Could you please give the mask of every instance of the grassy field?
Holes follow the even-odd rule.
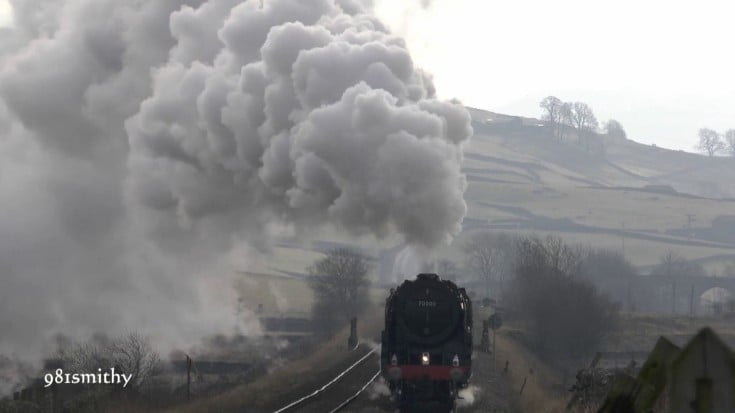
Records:
[[[466,197],[469,208],[468,217],[473,224],[464,226],[471,231],[479,223],[523,235],[557,235],[571,243],[623,252],[634,265],[649,266],[656,264],[663,255],[672,250],[685,258],[703,260],[706,268],[719,274],[734,260],[735,246],[673,234],[667,231],[682,231],[690,225],[692,229],[712,227],[714,218],[735,212],[735,203],[731,200],[652,192],[643,189],[646,185],[662,183],[654,177],[667,175],[677,163],[668,158],[684,158],[691,170],[693,161],[706,170],[705,159],[701,156],[661,150],[650,153],[650,148],[633,143],[622,145],[628,154],[631,146],[647,153],[633,158],[642,169],[630,173],[650,175],[654,178],[638,178],[609,166],[594,164],[604,162],[586,160],[587,165],[575,165],[561,154],[569,147],[550,147],[540,150],[521,138],[516,140],[494,136],[483,136],[475,139],[466,151],[465,170],[470,180]],[[454,240],[453,245],[442,250],[441,255],[459,260],[463,258],[458,250],[468,235],[467,230]],[[663,183],[685,188],[685,184],[675,185],[675,173]],[[728,174],[710,177],[722,185]]]
[[[695,227],[710,227],[714,218],[735,210],[735,202],[706,199],[689,198],[621,189],[611,189],[580,187],[558,187],[552,188],[529,184],[523,188],[518,185],[477,182],[470,185],[468,197],[471,201],[470,217],[490,219],[527,218],[525,214],[548,218],[566,218],[581,225],[614,230],[621,229],[623,225],[628,230],[664,232],[669,229],[684,229],[688,226],[687,214],[696,215]],[[510,213],[502,207],[512,207],[520,213]]]
[[[574,243],[623,251],[622,229],[626,232],[625,255],[633,264],[644,266],[654,264],[670,249],[689,259],[699,259],[735,253],[735,245],[693,245],[687,237],[666,233],[687,228],[709,228],[716,217],[733,214],[735,202],[727,199],[711,198],[713,187],[719,188],[719,196],[735,195],[735,162],[731,159],[709,159],[703,156],[653,148],[630,141],[609,142],[606,157],[588,155],[579,145],[521,136],[476,135],[466,149],[464,167],[469,183],[466,199],[469,207],[468,217],[490,225],[518,223],[517,233],[554,233]],[[669,185],[682,193],[667,194],[643,189],[648,185]],[[715,268],[723,268],[725,263],[719,263]]]
[[[266,375],[252,383],[236,387],[224,393],[201,399],[189,404],[168,410],[169,413],[222,413],[243,411],[244,406],[253,412],[269,412],[312,391],[315,384],[324,381],[328,377],[332,377],[332,370],[355,358],[346,348],[348,329],[345,328],[332,338],[316,347],[310,355],[304,358],[273,369]],[[367,310],[358,327],[361,342],[367,345],[375,345],[375,338],[379,336],[382,325],[382,307],[374,306]]]

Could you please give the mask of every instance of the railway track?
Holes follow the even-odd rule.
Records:
[[[321,387],[311,393],[280,408],[272,413],[335,413],[342,410],[359,397],[378,376],[380,372],[377,361],[379,353],[376,349],[372,349],[350,366]]]

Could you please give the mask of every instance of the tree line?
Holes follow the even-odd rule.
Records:
[[[633,312],[642,310],[667,311],[664,306],[668,302],[675,313],[676,281],[684,277],[702,277],[708,275],[700,264],[686,259],[672,251],[667,252],[651,271],[658,284],[640,285],[641,274],[619,251],[586,247],[569,244],[559,237],[550,236],[543,238],[500,232],[480,231],[472,234],[461,247],[465,257],[462,263],[444,259],[436,262],[436,272],[444,279],[450,279],[469,287],[473,281],[478,281],[470,292],[472,299],[486,297],[478,303],[500,302],[506,318],[525,325],[530,345],[543,357],[567,359],[587,355],[595,350],[606,336],[615,330],[621,308]],[[317,334],[333,334],[366,309],[369,302],[367,276],[371,268],[371,258],[349,249],[340,248],[328,252],[310,268],[310,286],[314,294],[313,318]],[[653,296],[670,293],[671,300],[662,296],[661,300],[651,303]]]
[[[577,135],[579,143],[585,146],[589,153],[592,139],[603,131],[607,136],[626,140],[627,136],[622,124],[613,118],[603,124],[601,131],[599,122],[593,110],[586,102],[565,102],[554,96],[548,96],[538,104],[543,111],[542,117],[551,131],[551,135],[562,142],[572,132]]]
[[[720,154],[727,153],[731,156],[735,157],[735,129],[730,129],[721,134],[714,130],[709,128],[701,128],[698,134],[699,138],[699,142],[696,146],[697,149],[711,157]]]
[[[623,278],[635,270],[621,257],[613,254],[601,256],[567,244],[560,238],[550,236],[546,238],[518,236],[514,234],[484,231],[473,234],[463,247],[469,265],[468,269],[477,279],[486,282],[488,294],[492,288],[494,296],[501,301],[505,318],[525,326],[528,343],[542,357],[548,359],[560,358],[565,359],[587,356],[597,348],[606,334],[614,330],[617,324],[620,305],[591,281],[600,268],[614,264],[617,275]]]
[[[550,236],[545,238],[521,236],[511,233],[480,231],[475,233],[462,245],[467,265],[465,271],[481,283],[483,292],[500,301],[508,319],[513,319],[526,325],[530,345],[543,357],[571,358],[575,355],[586,354],[595,349],[604,337],[615,330],[619,310],[667,312],[666,305],[670,304],[672,313],[679,313],[684,309],[676,308],[677,284],[682,278],[710,276],[700,263],[688,260],[674,251],[667,251],[651,270],[650,277],[644,277],[619,251],[586,247],[569,244],[558,237]],[[735,303],[732,299],[727,302],[710,303],[712,311],[716,313],[735,310]],[[654,278],[657,284],[643,284],[637,281]],[[726,271],[735,271],[734,267]]]
[[[548,96],[539,102],[539,106],[543,111],[541,118],[549,127],[552,136],[561,141],[565,140],[571,133],[575,133],[580,144],[584,145],[589,153],[592,139],[599,133],[603,133],[609,137],[626,139],[627,135],[621,123],[615,119],[611,119],[604,123],[601,128],[592,108],[585,102],[566,102],[554,96]],[[711,157],[722,154],[726,154],[735,157],[735,129],[729,129],[722,134],[710,128],[701,128],[698,133],[699,141],[695,148]]]

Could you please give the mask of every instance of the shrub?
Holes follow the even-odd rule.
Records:
[[[543,358],[573,358],[584,357],[595,352],[603,336],[615,328],[620,307],[598,291],[594,285],[581,277],[583,266],[582,252],[571,248],[558,238],[550,237],[544,240],[533,238],[522,239],[518,242],[514,275],[506,299],[513,316],[524,322],[528,326],[531,345]]]

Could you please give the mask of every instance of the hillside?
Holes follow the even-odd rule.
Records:
[[[638,143],[631,140],[604,139],[604,156],[591,156],[571,138],[563,143],[551,138],[543,127],[543,122],[537,119],[514,117],[468,107],[472,117],[475,134],[469,153],[471,159],[474,154],[486,155],[496,150],[514,160],[523,160],[542,166],[555,166],[559,172],[566,172],[567,179],[578,180],[604,186],[627,186],[668,185],[681,192],[704,197],[721,198],[735,198],[735,161],[728,157],[709,157],[688,152],[671,150]]]
[[[577,143],[574,138],[560,141],[549,136],[540,120],[528,118],[518,118],[470,108],[475,134],[465,153],[464,169],[470,182],[467,196],[470,212],[465,222],[465,230],[484,227],[525,232],[559,232],[566,238],[586,244],[617,249],[625,248],[626,256],[638,265],[652,265],[668,249],[676,250],[689,258],[702,258],[735,253],[735,238],[717,235],[712,224],[715,219],[726,222],[729,215],[735,213],[735,163],[732,158],[714,158],[644,145],[628,140],[616,140],[599,137],[605,148],[591,153]]]
[[[549,138],[540,121],[532,118],[519,118],[470,108],[475,135],[465,150],[463,169],[468,178],[468,189],[465,196],[469,209],[463,224],[463,231],[452,244],[439,251],[439,257],[452,259],[461,265],[464,258],[459,248],[475,230],[493,230],[536,235],[555,234],[573,243],[622,251],[629,260],[644,270],[657,263],[666,252],[673,251],[687,258],[700,260],[708,270],[723,274],[729,264],[735,262],[735,224],[730,216],[735,212],[735,187],[735,162],[729,158],[715,158],[643,145],[629,140],[605,141],[605,155],[590,154],[574,141],[560,142]],[[310,233],[309,239],[283,238],[273,250],[271,259],[251,261],[247,273],[279,276],[271,279],[253,275],[246,276],[238,288],[247,303],[250,292],[261,291],[251,299],[265,304],[266,311],[284,312],[305,311],[310,307],[311,296],[303,283],[304,270],[325,251],[340,245],[356,247],[378,258],[376,276],[388,281],[396,258],[403,246],[397,238],[375,240],[369,237],[354,239],[333,228],[325,227]],[[267,293],[251,287],[264,281]],[[295,297],[299,299],[287,300],[283,297]]]

